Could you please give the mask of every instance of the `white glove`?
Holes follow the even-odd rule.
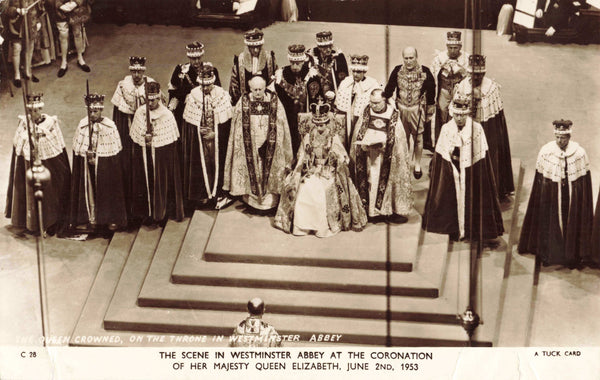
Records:
[[[70,12],[77,7],[77,3],[73,1],[70,1],[64,4],[59,7],[63,12]]]
[[[235,12],[239,9],[240,5],[239,1],[234,1],[232,5],[232,10]]]
[[[549,37],[553,36],[554,35],[556,31],[553,27],[549,27],[545,33],[546,36]]]
[[[173,98],[169,101],[168,108],[170,111],[174,111],[177,108],[178,104],[178,100],[177,98]]]
[[[542,18],[543,16],[543,10],[541,9],[537,9],[535,13],[535,17],[538,18]]]
[[[16,10],[17,14],[18,14],[22,16],[24,15],[28,12],[26,8],[17,8]]]

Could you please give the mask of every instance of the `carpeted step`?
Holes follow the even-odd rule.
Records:
[[[248,287],[233,287],[206,285],[175,284],[169,281],[173,265],[177,258],[177,253],[168,249],[158,249],[153,258],[138,299],[138,305],[147,307],[186,308],[236,311],[244,312],[248,299],[259,296],[265,300],[271,313],[314,315],[361,318],[385,318],[386,308],[386,295],[339,293],[324,291],[310,291]],[[391,300],[392,319],[399,320],[445,323],[456,323],[454,305],[443,299],[394,296]],[[191,222],[179,256],[186,255],[198,258],[197,253],[206,241],[214,216],[197,210]],[[425,249],[421,256],[431,256],[423,261],[436,261],[443,264],[447,255],[447,238],[444,244],[433,244]],[[438,265],[438,276],[442,269],[442,265]],[[290,267],[296,271],[301,267]],[[197,265],[202,265],[200,260]]]
[[[273,218],[248,214],[241,202],[219,212],[204,255],[205,261],[254,263],[342,268],[371,269],[385,270],[388,228],[391,235],[393,244],[390,253],[391,271],[411,271],[415,255],[421,218],[415,211],[407,223],[389,225],[384,223],[368,224],[362,232],[343,231],[332,237],[326,238],[319,238],[313,235],[299,237],[287,234],[273,227]],[[176,264],[175,272],[188,266],[184,255],[182,261]]]

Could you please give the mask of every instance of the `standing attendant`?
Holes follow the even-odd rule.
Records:
[[[495,81],[485,76],[486,70],[486,58],[481,55],[470,55],[468,70],[470,75],[458,84],[454,90],[473,99],[475,112],[473,119],[483,127],[489,148],[488,154],[491,160],[498,194],[501,200],[515,192],[508,132],[499,86]]]
[[[446,51],[439,52],[435,57],[432,64],[432,71],[437,83],[437,92],[435,122],[435,141],[438,137],[442,126],[450,120],[448,108],[451,102],[455,86],[468,76],[469,54],[462,50],[461,31],[452,31],[447,33],[446,46]],[[431,144],[431,132],[426,130],[424,133],[424,149],[433,150],[433,144]]]
[[[264,78],[256,76],[249,81],[251,92],[243,96],[235,107],[232,122],[225,166],[224,188],[233,196],[241,196],[244,202],[253,209],[263,211],[271,210],[277,207],[284,180],[284,170],[291,162],[293,158],[290,135],[284,108],[275,93],[265,90],[266,84]]]
[[[73,172],[71,186],[71,197],[69,217],[69,225],[75,228],[79,227],[89,232],[99,232],[114,231],[127,225],[127,218],[121,161],[121,155],[122,147],[120,138],[115,122],[101,115],[104,108],[104,95],[90,94],[84,97],[89,116],[82,119],[76,129],[73,139]]]
[[[423,146],[423,135],[425,128],[425,123],[429,123],[435,111],[435,79],[428,68],[419,64],[417,50],[413,47],[407,47],[402,51],[403,64],[396,66],[393,70],[383,93],[384,97],[388,99],[396,94],[396,106],[399,112],[402,123],[405,129],[408,143],[412,136],[414,148],[413,154],[414,176],[417,180],[422,177],[421,161]]]
[[[456,240],[465,238],[474,241],[495,239],[503,234],[504,228],[491,165],[486,139],[482,126],[470,117],[470,99],[457,93],[449,109],[452,119],[442,127],[439,139],[436,145],[432,166],[431,179],[421,226],[425,231],[450,235],[451,239]]]
[[[319,96],[325,99],[325,95],[329,92],[336,94],[340,84],[349,74],[346,59],[343,53],[340,49],[334,48],[334,41],[332,32],[328,31],[323,31],[316,34],[316,42],[317,46],[312,48],[308,53],[310,58],[312,67],[310,75],[311,79],[308,84],[309,98],[310,103],[317,103]]]
[[[350,68],[352,75],[343,79],[340,83],[335,101],[335,106],[338,112],[343,113],[346,117],[346,134],[343,142],[345,147],[349,152],[351,141],[358,118],[362,115],[365,108],[369,103],[370,95],[373,90],[381,86],[378,81],[371,77],[367,76],[369,56],[365,55],[350,55],[350,62],[351,60]]]
[[[288,59],[290,64],[276,71],[275,75],[274,86],[277,95],[285,109],[291,137],[292,148],[295,158],[302,138],[298,130],[298,114],[307,112],[308,104],[306,81],[307,75],[309,71],[309,63],[308,63],[304,45],[297,45],[296,44],[288,46]]]
[[[69,31],[71,31],[77,55],[77,64],[80,69],[85,72],[91,72],[90,68],[86,63],[83,57],[87,40],[84,24],[90,19],[91,11],[90,5],[87,0],[55,0],[57,27],[59,35],[61,62],[60,68],[57,74],[59,78],[64,76],[68,70],[67,62],[69,47]]]
[[[405,223],[413,208],[413,198],[412,185],[410,179],[410,168],[405,130],[402,125],[399,113],[394,107],[386,102],[381,89],[376,89],[371,92],[369,105],[365,108],[362,115],[357,121],[350,151],[350,155],[354,168],[354,180],[363,204],[371,221],[377,221],[381,219],[396,223]]]
[[[43,187],[43,218],[44,230],[50,233],[59,232],[68,215],[69,195],[71,172],[65,145],[58,118],[42,112],[44,107],[43,95],[40,93],[27,95],[26,105],[28,112],[28,116],[19,115],[19,123],[13,141],[13,150],[10,167],[5,214],[10,219],[13,226],[33,232],[39,231],[36,202],[33,189],[26,179],[27,170],[31,168],[36,158],[32,156],[27,129],[28,125],[31,131],[33,143],[42,163],[48,170],[50,174],[50,182]]]
[[[243,52],[238,55],[234,56],[232,71],[229,88],[229,93],[232,100],[232,105],[236,105],[240,98],[250,92],[249,80],[256,76],[260,76],[268,85],[272,80],[277,68],[274,52],[265,50],[263,46],[264,44],[264,33],[260,30],[256,28],[244,34],[244,40],[246,47]]]
[[[182,117],[184,111],[186,98],[191,91],[198,85],[198,78],[204,65],[203,58],[205,51],[204,45],[200,42],[196,41],[186,45],[186,52],[189,62],[182,64],[178,64],[173,71],[168,87],[169,98],[168,105],[168,109],[172,111],[176,119],[180,132],[183,124]],[[215,78],[214,85],[221,86],[218,70],[213,67],[213,70]],[[210,62],[205,63],[212,67]]]
[[[182,220],[184,216],[180,162],[177,142],[179,137],[179,133],[173,114],[162,104],[160,86],[158,82],[148,82],[146,86],[147,96],[147,103],[139,107],[136,112],[131,126],[130,135],[133,142],[132,169],[131,173],[132,189],[132,217],[148,224],[155,223],[164,224],[169,216],[178,221]]]
[[[183,173],[183,195],[187,206],[192,208],[209,202],[218,210],[232,202],[222,188],[223,184],[225,161],[229,136],[230,122],[233,112],[229,95],[225,90],[215,84],[216,78],[212,65],[205,64],[197,79],[199,86],[194,88],[186,98],[183,114],[184,125],[182,129]]]
[[[553,122],[554,126],[555,141],[549,142],[541,148],[537,159],[535,176],[518,246],[519,253],[534,253],[543,265],[563,265],[573,267],[590,264],[595,265],[600,264],[600,257],[592,252],[590,241],[593,221],[593,202],[590,167],[587,155],[583,147],[571,140],[572,121],[560,119]]]

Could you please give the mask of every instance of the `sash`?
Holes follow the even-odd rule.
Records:
[[[268,113],[269,119],[269,125],[267,135],[266,148],[266,152],[262,167],[262,181],[260,189],[256,175],[256,170],[253,159],[254,155],[252,147],[252,141],[250,117],[251,117],[251,103],[248,97],[244,96],[242,99],[242,128],[246,160],[251,188],[252,193],[257,196],[265,195],[268,182],[270,170],[273,159],[276,146],[277,132],[277,102],[278,100],[276,96],[272,96],[269,105]],[[258,146],[258,151],[262,148]]]
[[[386,145],[381,165],[379,180],[377,190],[377,195],[375,205],[376,209],[381,209],[384,195],[387,188],[390,173],[392,157],[395,139],[395,123],[399,116],[398,111],[394,110],[389,120],[386,119],[387,132]],[[368,201],[369,197],[367,173],[367,153],[359,149],[357,155],[356,165],[357,189],[364,207],[368,210]],[[358,132],[356,141],[361,141],[364,137],[371,121],[370,107],[366,107],[363,113],[363,122]]]

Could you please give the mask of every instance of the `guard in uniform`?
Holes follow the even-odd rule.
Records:
[[[448,122],[451,118],[448,111],[448,108],[451,102],[455,86],[463,80],[468,75],[467,70],[469,62],[469,54],[462,51],[461,31],[449,31],[447,34],[446,44],[447,50],[437,53],[432,64],[432,71],[437,83],[437,95],[435,119],[435,141],[439,135],[442,125]],[[433,151],[433,144],[431,144],[431,131],[425,130],[424,135],[424,148]]]
[[[252,298],[247,305],[249,316],[242,321],[234,330],[230,338],[229,346],[234,347],[281,347],[281,339],[273,326],[262,320],[265,310],[265,303],[259,298]]]
[[[274,88],[285,110],[290,131],[293,152],[295,158],[299,147],[301,138],[298,128],[298,114],[307,112],[308,106],[306,79],[309,69],[309,65],[305,51],[305,45],[290,45],[288,48],[288,59],[291,64],[276,71],[275,75]]]
[[[403,125],[406,131],[407,143],[412,136],[414,144],[413,158],[414,168],[413,174],[416,179],[421,178],[422,174],[420,162],[423,148],[423,135],[426,123],[430,122],[435,110],[435,81],[431,71],[426,67],[418,64],[418,53],[414,47],[406,47],[402,53],[404,63],[395,67],[390,76],[383,94],[388,99],[396,94],[396,104]]]
[[[351,55],[350,58],[351,63],[350,68],[352,75],[343,79],[339,86],[335,102],[335,106],[338,112],[345,114],[346,124],[346,131],[345,140],[343,140],[345,146],[348,151],[350,150],[350,145],[357,119],[361,116],[365,107],[369,104],[369,100],[372,90],[380,87],[380,83],[372,77],[367,76],[369,56],[365,55]]]
[[[238,55],[234,56],[232,71],[229,88],[229,93],[232,100],[232,105],[236,105],[239,100],[243,95],[248,94],[250,89],[248,83],[251,78],[257,76],[261,76],[268,85],[271,82],[277,68],[274,51],[264,51],[264,33],[260,30],[256,28],[244,34],[246,47],[243,52]]]
[[[101,115],[104,108],[104,95],[90,94],[84,97],[89,116],[82,119],[76,129],[73,139],[73,172],[71,186],[71,197],[69,217],[69,226],[78,227],[86,232],[95,232],[102,233],[110,231],[114,231],[127,225],[127,218],[121,161],[121,155],[122,147],[120,138],[115,122]]]
[[[69,31],[71,31],[77,55],[77,64],[80,69],[85,72],[91,72],[90,68],[86,63],[83,57],[87,40],[84,24],[90,19],[91,13],[91,7],[87,0],[55,0],[56,14],[56,24],[59,35],[60,48],[61,54],[61,63],[60,68],[57,74],[59,78],[65,75],[68,68],[67,63],[67,59],[69,47]]]

